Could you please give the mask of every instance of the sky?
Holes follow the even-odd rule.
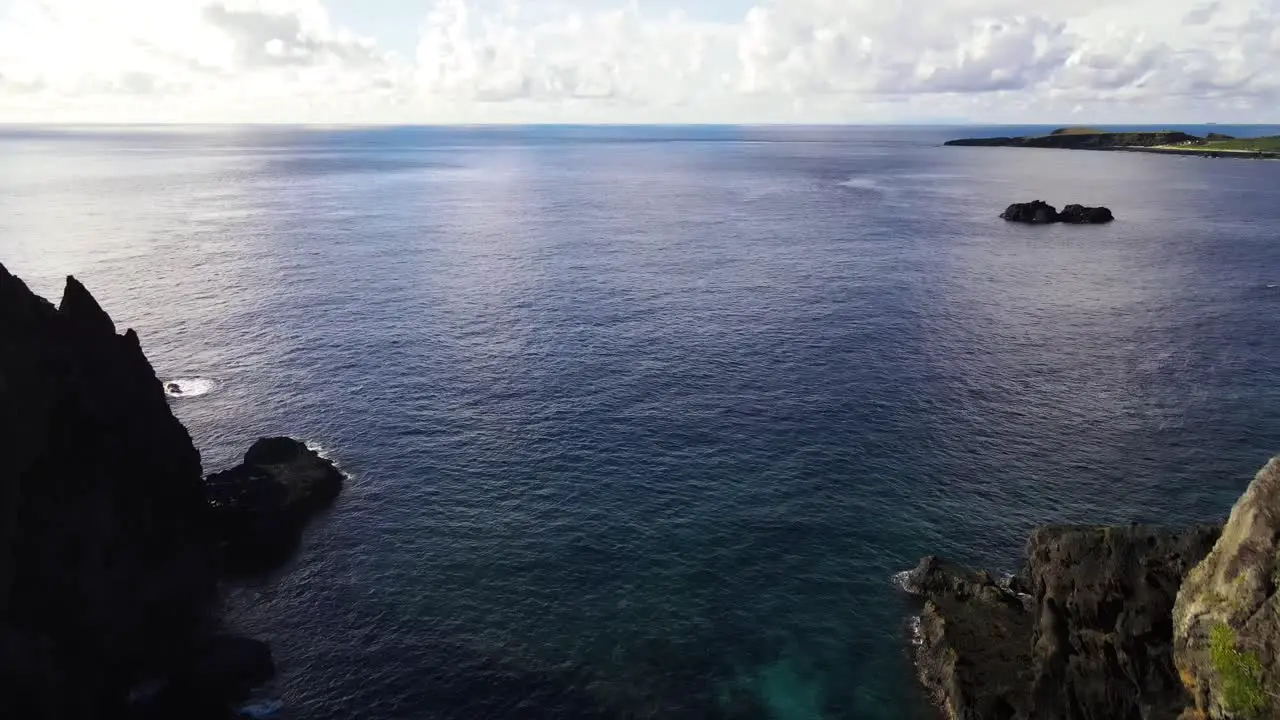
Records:
[[[615,0],[0,0],[0,122],[317,123],[879,123],[912,122],[1038,123],[1280,123],[1280,0]]]

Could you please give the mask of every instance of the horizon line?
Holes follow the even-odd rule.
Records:
[[[266,127],[293,128],[477,128],[556,127],[604,128],[615,127],[643,128],[648,127],[706,127],[739,128],[762,127],[809,127],[820,128],[855,127],[1026,127],[1030,126],[1075,127],[1121,127],[1204,126],[1221,125],[1241,127],[1261,127],[1280,126],[1280,122],[1243,122],[1221,121],[1187,122],[1079,122],[1071,123],[1049,122],[994,122],[929,120],[924,121],[856,122],[585,122],[551,122],[541,121],[519,122],[504,121],[484,122],[358,122],[233,121],[0,121],[0,128],[19,127]]]

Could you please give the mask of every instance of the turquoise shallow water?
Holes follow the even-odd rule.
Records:
[[[1280,164],[1105,153],[938,147],[973,129],[799,128],[542,128],[303,129],[283,128],[0,130],[0,259],[40,291],[56,295],[62,274],[77,273],[123,326],[135,326],[162,377],[206,379],[209,393],[173,402],[213,470],[231,464],[258,434],[291,433],[321,445],[354,476],[338,506],[309,530],[302,555],[281,575],[228,590],[230,621],[273,642],[282,676],[269,693],[294,718],[930,718],[910,673],[906,627],[914,609],[889,580],[929,551],[1004,571],[1016,566],[1027,530],[1042,522],[1187,522],[1221,519],[1254,470],[1279,447]],[[1011,227],[994,218],[1010,201],[1108,204],[1121,220],[1104,227]]]

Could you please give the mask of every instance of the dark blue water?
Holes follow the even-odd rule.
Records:
[[[1001,570],[1015,567],[1026,532],[1038,523],[1151,521],[1174,524],[1222,518],[1257,466],[1280,447],[1280,163],[1026,149],[938,147],[947,138],[1008,129],[866,128],[79,129],[9,129],[0,134],[0,261],[50,295],[67,272],[81,276],[122,326],[134,326],[163,378],[206,378],[213,391],[173,403],[213,470],[231,464],[258,434],[292,433],[324,446],[355,478],[334,511],[310,528],[300,558],[280,576],[228,591],[230,622],[273,643],[282,676],[272,692],[295,718],[928,718],[908,666],[906,624],[914,609],[889,580],[929,551]],[[1105,227],[1012,227],[994,217],[1010,201],[1106,203],[1121,219]]]

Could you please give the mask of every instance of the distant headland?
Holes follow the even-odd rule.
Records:
[[[1069,127],[1055,130],[1048,135],[957,139],[944,143],[949,146],[1016,147],[1123,151],[1216,157],[1280,159],[1280,136],[1240,138],[1214,133],[1202,137],[1178,131],[1132,132],[1114,132],[1082,127]]]

